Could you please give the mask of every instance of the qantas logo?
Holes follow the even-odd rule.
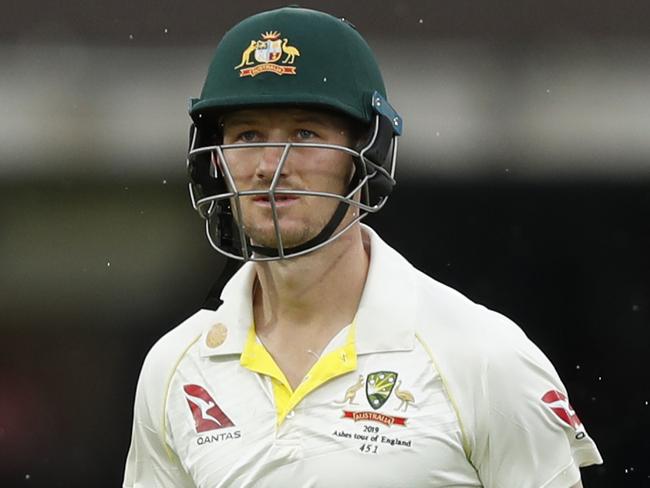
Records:
[[[192,384],[188,384],[183,387],[188,404],[194,418],[197,433],[234,426],[234,424],[216,403],[210,394],[201,386]]]
[[[579,435],[582,434],[579,438],[584,437],[584,427],[577,414],[569,402],[566,396],[562,392],[555,390],[550,390],[541,397],[542,401],[564,422],[573,428]]]

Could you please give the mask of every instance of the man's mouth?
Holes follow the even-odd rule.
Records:
[[[277,194],[275,196],[275,203],[276,207],[283,207],[288,206],[294,203],[299,200],[299,197],[295,195]],[[265,207],[271,207],[271,202],[269,196],[265,195],[261,195],[253,197],[253,202],[257,205]]]

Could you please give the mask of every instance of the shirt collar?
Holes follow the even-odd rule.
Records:
[[[398,253],[389,246],[368,226],[362,225],[364,233],[370,238],[370,265],[363,293],[355,319],[356,327],[356,349],[358,355],[380,352],[412,350],[414,346],[415,336],[414,328],[416,299],[414,279],[416,275],[413,267]],[[223,305],[211,315],[210,323],[207,323],[199,343],[200,355],[204,357],[232,354],[242,354],[250,328],[253,323],[252,298],[252,288],[256,275],[253,263],[249,262],[243,265],[228,282],[221,293]],[[210,341],[210,332],[220,327],[219,344]],[[222,333],[224,326],[227,332],[224,339]]]
[[[416,311],[415,270],[402,256],[383,241],[370,227],[363,225],[363,229],[370,239],[370,264],[368,274],[355,320],[357,325],[357,355],[378,352],[412,350],[415,342],[415,315]]]
[[[243,350],[251,324],[253,324],[252,297],[252,289],[256,274],[253,263],[247,262],[239,269],[228,282],[222,291],[221,296],[223,303],[212,315],[210,323],[205,326],[199,344],[200,356],[205,357],[232,354],[240,354]],[[210,332],[217,328],[226,329],[225,338],[221,344],[215,344],[209,340]]]

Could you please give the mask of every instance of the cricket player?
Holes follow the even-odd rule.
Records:
[[[389,102],[380,72],[370,48],[349,21],[324,13],[293,6],[256,14],[229,30],[218,46],[200,97],[190,102],[192,124],[188,162],[191,202],[204,220],[210,245],[234,262],[244,263],[207,306],[161,338],[147,355],[137,387],[131,448],[127,460],[124,487],[391,487],[580,488],[580,467],[601,463],[600,453],[571,405],[566,390],[551,363],[515,324],[418,271],[360,220],[382,208],[394,187],[398,138],[404,126],[401,118]],[[407,214],[410,225],[429,225]]]

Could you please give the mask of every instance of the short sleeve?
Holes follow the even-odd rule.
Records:
[[[136,394],[131,444],[127,457],[123,488],[193,488],[195,485],[180,463],[173,451],[167,446],[162,427],[165,379],[154,373],[155,369],[151,365],[152,359],[150,353],[142,369],[138,383]]]
[[[595,444],[569,402],[568,394],[555,369],[548,359],[513,323],[510,331],[502,336],[501,341],[490,348],[483,384],[487,426],[482,430],[487,437],[482,444],[486,446],[475,463],[485,488],[568,488],[580,480],[579,468],[603,462]]]

